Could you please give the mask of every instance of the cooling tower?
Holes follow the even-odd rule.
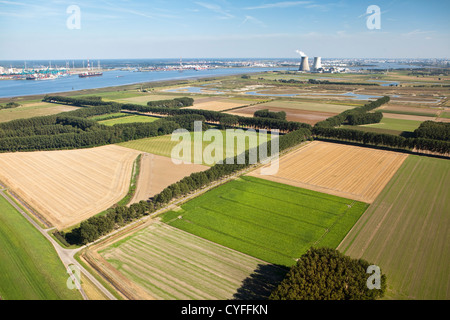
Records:
[[[315,57],[314,59],[313,70],[315,70],[315,71],[321,68],[322,68],[321,61],[321,57]]]
[[[303,56],[301,62],[300,66],[299,71],[310,71],[309,65],[308,58],[307,56]]]

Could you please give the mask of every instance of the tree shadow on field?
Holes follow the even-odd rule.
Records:
[[[233,300],[267,300],[272,292],[281,282],[285,277],[289,269],[284,266],[273,264],[258,264],[257,268],[245,279],[243,281],[241,286],[233,296]]]

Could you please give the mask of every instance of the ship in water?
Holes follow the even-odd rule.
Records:
[[[104,74],[101,72],[83,72],[85,73],[80,73],[79,76],[81,78],[90,77],[101,76]]]
[[[57,79],[58,77],[58,75],[48,74],[30,74],[25,77],[26,80],[50,80]]]
[[[102,76],[103,74],[102,72],[98,71],[91,71],[89,59],[88,62],[88,71],[86,72],[80,73],[79,76],[81,78],[94,77],[98,76]],[[100,71],[100,60],[98,63],[98,68]]]

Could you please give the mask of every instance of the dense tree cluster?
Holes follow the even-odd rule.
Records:
[[[7,109],[16,108],[20,106],[20,104],[16,102],[10,102],[5,105],[0,105],[0,110],[5,109]]]
[[[380,274],[380,289],[375,288],[369,289],[367,282],[370,275],[367,273],[368,267],[373,264],[361,259],[353,259],[345,255],[334,249],[324,248],[311,248],[307,253],[302,256],[287,274],[285,278],[281,283],[272,293],[270,297],[271,300],[375,300],[384,296],[386,289],[386,275]]]
[[[148,101],[147,106],[153,107],[174,108],[180,108],[185,107],[192,106],[194,102],[194,99],[189,97],[184,97],[180,98],[176,98],[172,100],[168,100]]]
[[[98,146],[154,136],[169,134],[182,126],[178,123],[169,119],[160,119],[151,123],[142,123],[120,124],[110,127],[98,124],[96,121],[82,118],[64,116],[68,113],[62,113],[61,115],[55,116],[38,117],[27,119],[14,120],[6,123],[0,124],[0,152],[8,152],[84,148]],[[185,125],[189,124],[189,121],[183,121],[181,116],[178,120]]]
[[[65,104],[77,106],[81,107],[88,106],[97,106],[110,104],[108,102],[104,102],[101,97],[94,96],[78,97],[74,98],[61,96],[54,96],[46,95],[43,99],[44,102],[49,102],[61,104]]]
[[[184,196],[209,184],[210,183],[244,169],[250,165],[250,151],[246,151],[244,157],[245,160],[243,164],[238,163],[238,155],[234,158],[232,163],[217,163],[206,171],[194,173],[169,186],[151,199],[127,206],[119,206],[108,209],[107,214],[99,216],[92,217],[82,222],[80,226],[67,233],[62,235],[68,243],[75,244],[87,244],[110,232],[114,229],[122,226],[130,222],[156,211],[165,204],[178,197]],[[300,129],[279,137],[279,150],[282,151],[294,146],[306,140],[311,138],[311,131],[307,129]],[[271,144],[267,143],[268,150],[266,154],[271,155]]]
[[[270,111],[267,109],[262,109],[264,110],[259,110],[254,113],[254,117],[270,118],[275,119],[282,120],[286,120],[286,112],[282,111],[278,112],[274,112]]]
[[[197,114],[189,114],[185,115],[179,115],[171,116],[164,119],[167,121],[172,121],[178,123],[182,128],[186,129],[191,132],[194,131],[194,123],[198,121],[202,121],[202,131],[206,130],[209,128],[208,127],[205,123],[205,117],[201,115]]]
[[[382,120],[383,116],[383,112],[377,111],[372,113],[368,113],[356,112],[351,114],[347,117],[347,121],[349,125],[360,125],[378,123]]]
[[[342,125],[344,122],[348,121],[349,117],[353,116],[361,121],[365,121],[376,120],[381,121],[381,117],[380,119],[379,116],[362,116],[365,114],[373,110],[390,101],[390,96],[385,96],[362,106],[347,110],[335,116],[329,118],[316,124],[315,127],[328,127],[330,128]]]
[[[450,141],[446,141],[411,137],[412,138],[406,138],[401,136],[389,134],[384,134],[372,132],[365,132],[360,130],[356,130],[340,128],[332,128],[314,127],[313,132],[315,136],[330,139],[355,142],[364,144],[389,147],[399,149],[406,149],[410,150],[435,152],[435,153],[446,154],[450,153]]]
[[[448,141],[450,141],[450,123],[439,122],[429,121],[424,121],[419,127],[419,128],[414,131],[416,137],[420,138],[429,139]]]

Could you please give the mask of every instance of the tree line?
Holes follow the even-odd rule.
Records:
[[[367,113],[379,107],[384,104],[388,103],[390,100],[390,96],[385,96],[362,106],[347,110],[335,116],[326,119],[320,122],[316,123],[315,127],[326,127],[330,128],[334,127],[339,126],[345,123],[349,118],[351,116],[358,121],[368,123],[367,121],[374,120],[378,120],[379,116],[375,116],[367,115]],[[380,118],[378,122],[382,120]]]
[[[439,140],[446,141],[450,141],[450,123],[439,122],[431,121],[424,121],[414,132],[415,136],[419,138]]]
[[[399,149],[415,150],[419,152],[432,152],[445,155],[450,153],[450,124],[431,121],[426,121],[421,124],[419,128],[414,131],[414,136],[408,138],[391,134],[368,132],[346,128],[335,128],[346,122],[355,125],[360,124],[373,123],[370,121],[380,121],[382,117],[379,112],[369,113],[371,111],[390,101],[390,97],[386,96],[360,107],[345,111],[340,114],[329,118],[316,124],[313,129],[313,134],[318,137],[348,141],[371,145],[389,147]]]
[[[282,111],[278,112],[273,112],[268,110],[270,109],[262,109],[264,110],[259,110],[254,112],[254,117],[269,118],[281,120],[286,120],[286,112]]]
[[[445,141],[432,139],[411,137],[407,138],[401,136],[389,134],[370,132],[366,132],[359,130],[355,130],[343,128],[336,128],[314,127],[313,132],[315,136],[330,139],[354,142],[369,145],[389,147],[399,149],[415,150],[421,152],[427,151],[442,154],[446,154],[450,153],[450,141]]]
[[[6,123],[0,125],[0,152],[33,151],[84,148],[93,147],[149,137],[169,134],[182,127],[179,123],[169,119],[160,119],[150,123],[117,124],[110,127],[99,124],[95,121],[83,118],[56,116],[43,117],[17,120]],[[190,121],[182,121],[181,117],[177,120],[185,125]],[[7,131],[1,127],[11,128]]]
[[[382,119],[384,114],[380,111],[375,111],[377,112],[369,113],[356,112],[349,114],[346,120],[347,121],[349,125],[359,125],[368,124],[379,123]]]
[[[235,157],[232,164],[224,163],[218,163],[205,171],[194,173],[167,187],[157,195],[147,201],[142,201],[128,206],[119,206],[108,209],[105,215],[92,217],[82,222],[79,227],[75,228],[67,233],[61,233],[62,237],[70,244],[86,244],[92,242],[116,229],[144,216],[151,214],[161,208],[166,204],[175,199],[186,195],[199,189],[204,187],[213,182],[242,170],[251,165],[250,160],[250,152],[248,149],[243,156],[245,160],[243,164],[238,164],[239,155]],[[303,128],[279,137],[279,150],[283,151],[311,138],[311,131]],[[267,154],[271,156],[271,144],[269,143],[264,147],[268,148]]]
[[[189,97],[183,97],[179,98],[176,98],[172,100],[167,100],[149,101],[146,106],[154,107],[175,108],[180,108],[184,107],[193,106],[194,102],[194,99]]]
[[[312,129],[311,125],[304,123],[290,121],[278,119],[266,118],[256,118],[236,116],[232,116],[228,114],[216,111],[168,107],[154,106],[146,106],[135,104],[125,104],[114,102],[105,102],[96,100],[92,103],[84,98],[74,98],[54,96],[46,96],[45,101],[56,103],[70,104],[78,106],[91,107],[73,111],[68,114],[79,116],[91,116],[122,111],[133,111],[143,113],[157,114],[167,116],[184,115],[193,114],[202,115],[206,121],[226,127],[235,126],[243,128],[268,129],[278,129],[282,132],[291,132],[303,128]],[[159,104],[156,101],[151,103]],[[185,98],[176,98],[180,100]]]

